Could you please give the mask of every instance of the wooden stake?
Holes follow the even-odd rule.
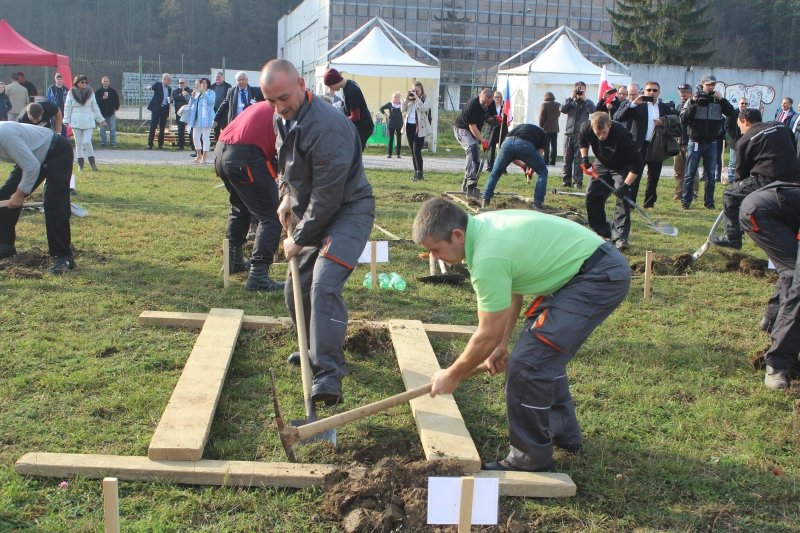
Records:
[[[227,238],[223,240],[223,280],[224,288],[229,288],[230,266],[230,244]]]
[[[429,252],[429,272],[431,276],[436,275],[436,260],[435,260],[433,255]]]
[[[652,281],[652,269],[653,251],[646,251],[645,263],[644,284],[644,299],[650,299],[652,295],[651,287]]]
[[[371,253],[370,251],[371,258],[370,256],[371,278],[372,282],[371,286],[373,290],[378,288],[377,261],[377,241],[370,241]]]
[[[120,533],[118,493],[118,478],[114,477],[107,477],[102,480],[103,494],[103,501],[105,533]]]
[[[470,476],[467,476],[462,478],[459,518],[458,533],[467,533],[471,532],[473,502],[474,482],[474,478]]]

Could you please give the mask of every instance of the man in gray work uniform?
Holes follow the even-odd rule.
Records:
[[[0,160],[16,164],[0,190],[0,200],[9,200],[9,206],[0,209],[0,259],[16,255],[15,243],[16,237],[15,227],[18,221],[24,199],[47,178],[47,185],[44,192],[44,210],[49,253],[54,262],[48,271],[54,274],[62,274],[75,267],[71,248],[69,183],[73,162],[73,151],[68,141],[50,129],[28,124],[7,121],[0,123]]]
[[[375,200],[363,169],[360,137],[354,125],[338,110],[306,89],[304,80],[289,61],[273,60],[263,67],[260,82],[265,99],[275,108],[275,123],[279,136],[278,165],[282,175],[281,191],[282,199],[277,213],[284,228],[290,228],[292,219],[298,221],[294,230],[283,243],[287,259],[297,256],[309,337],[309,352],[314,378],[311,401],[334,405],[343,400],[342,381],[346,371],[343,349],[348,315],[342,295],[343,286],[357,264],[372,229],[375,213]],[[286,304],[295,319],[292,282],[285,285]]]

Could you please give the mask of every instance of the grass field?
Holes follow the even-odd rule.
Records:
[[[282,295],[245,293],[243,275],[236,275],[229,290],[223,289],[220,268],[228,199],[210,168],[103,165],[100,171],[81,173],[79,202],[91,215],[71,222],[78,269],[61,278],[44,274],[44,265],[17,269],[0,260],[0,531],[101,531],[102,498],[99,480],[69,479],[67,489],[58,488],[62,479],[21,477],[13,471],[14,462],[25,453],[35,451],[143,455],[194,342],[197,331],[138,326],[137,317],[144,310],[207,312],[211,307],[238,308],[255,315],[286,315]],[[800,414],[792,409],[800,394],[797,385],[786,392],[770,392],[762,385],[763,373],[750,368],[749,356],[769,342],[757,326],[772,285],[767,279],[730,271],[720,249],[710,249],[686,277],[655,279],[653,299],[642,299],[642,277],[636,277],[627,300],[588,340],[569,367],[572,388],[586,440],[580,456],[556,455],[558,471],[570,474],[579,488],[574,499],[500,499],[501,531],[797,531],[800,523]],[[338,531],[341,525],[318,511],[324,494],[318,489],[245,489],[120,482],[122,531]],[[286,461],[272,416],[268,369],[275,368],[285,417],[299,418],[303,413],[299,374],[283,362],[296,345],[291,330],[241,332],[204,457],[210,459]],[[391,243],[391,263],[380,270],[394,270],[410,281],[406,292],[370,292],[360,286],[367,268],[359,267],[344,290],[352,318],[406,318],[435,323],[476,324],[474,297],[468,284],[458,287],[423,285],[413,280],[427,273],[427,261],[417,258],[421,249],[409,242]],[[339,446],[300,448],[300,461],[348,465],[370,446],[407,450],[409,459],[423,458],[410,410],[407,405],[338,429]],[[664,180],[654,215],[679,227],[680,235],[673,239],[650,232],[634,214],[629,259],[640,264],[646,250],[672,257],[700,247],[716,214],[697,204],[687,212],[671,201],[672,180]],[[454,394],[483,460],[503,457],[507,449],[502,379],[481,378],[462,385]],[[436,194],[460,184],[460,176],[431,172],[421,184],[408,182],[408,172],[368,171],[377,199],[377,224],[406,239],[419,202],[411,198],[416,193]],[[349,374],[345,380],[346,407],[354,407],[404,390],[391,349],[348,352]],[[25,214],[19,224],[17,248],[22,253],[47,254],[42,214]],[[433,342],[442,366],[456,358],[465,340]],[[532,194],[518,175],[503,177],[497,190]],[[583,210],[579,198],[547,195],[546,204]],[[763,254],[748,240],[742,253],[763,259]],[[274,266],[273,275],[282,279],[286,266]],[[551,190],[560,180],[551,176]]]

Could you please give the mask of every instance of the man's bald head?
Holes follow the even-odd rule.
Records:
[[[295,118],[304,100],[306,91],[305,81],[291,62],[281,59],[274,59],[265,64],[261,71],[260,80],[261,89],[266,99],[280,116],[286,120],[291,120]]]

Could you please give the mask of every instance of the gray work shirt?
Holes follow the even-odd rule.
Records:
[[[17,164],[22,170],[22,180],[17,188],[27,195],[31,193],[39,176],[41,166],[45,160],[55,133],[51,129],[29,124],[6,121],[1,121],[0,126],[0,160]]]

